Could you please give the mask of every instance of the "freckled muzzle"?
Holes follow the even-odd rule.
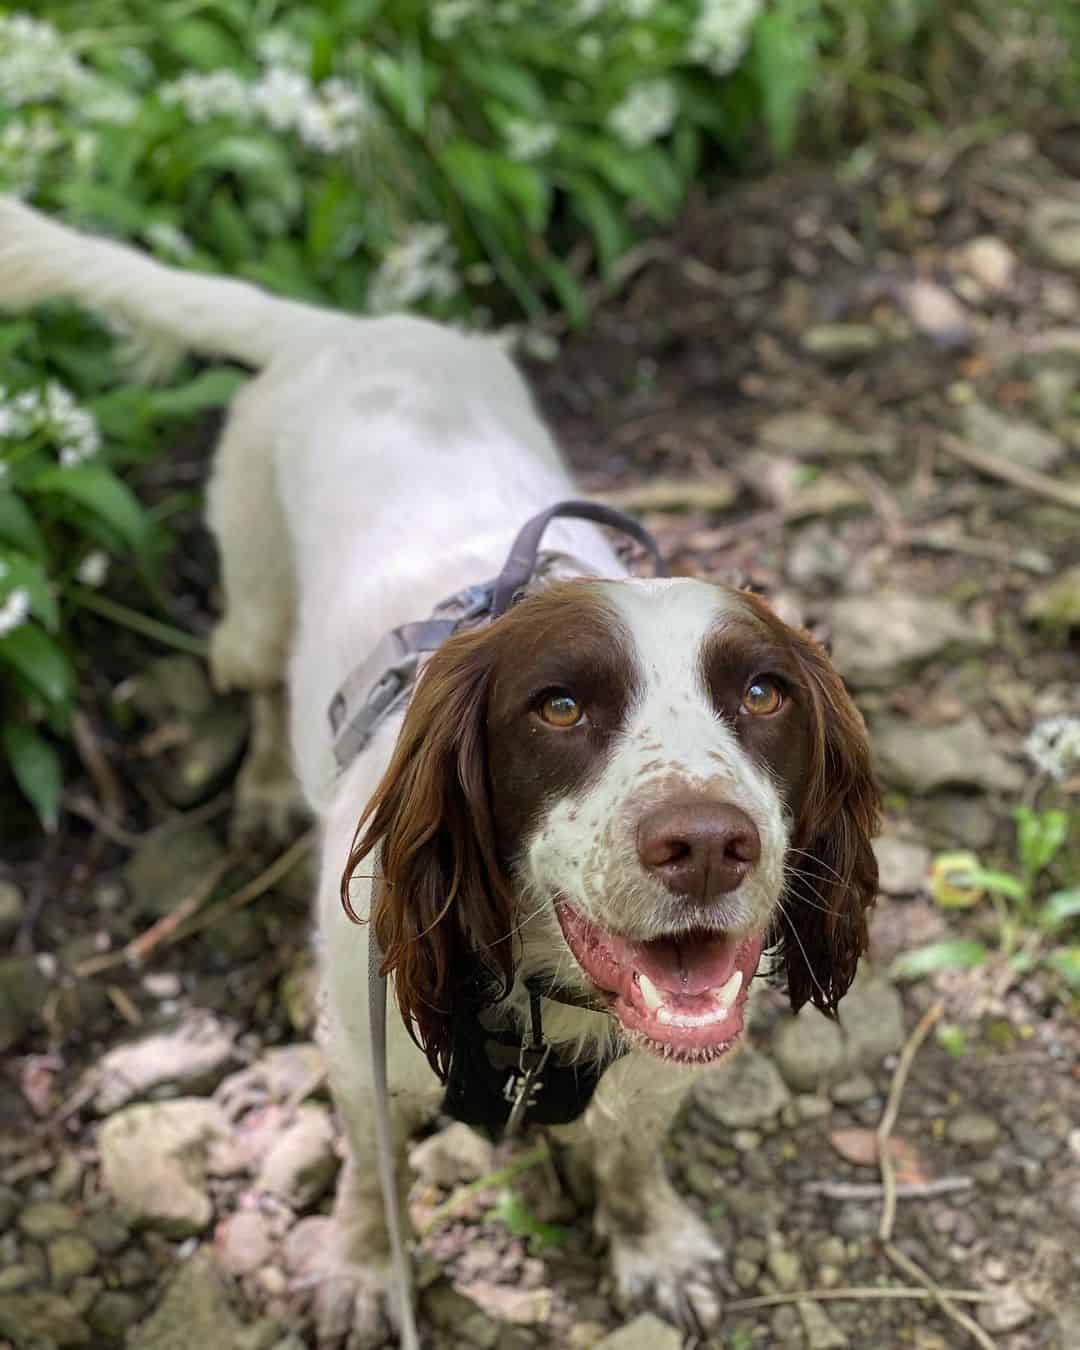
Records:
[[[589,981],[610,997],[609,1010],[643,1046],[664,1057],[690,1062],[708,1062],[728,1050],[743,1030],[745,1000],[762,952],[763,935],[742,936],[706,931],[640,942],[607,931],[586,919],[565,900],[557,902],[556,913],[568,947]]]

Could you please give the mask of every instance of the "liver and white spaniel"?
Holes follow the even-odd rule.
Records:
[[[709,1230],[668,1183],[657,1146],[697,1072],[721,1070],[740,1033],[762,954],[785,976],[792,1003],[833,1010],[849,985],[866,942],[865,910],[875,894],[874,832],[878,806],[862,722],[822,649],[751,595],[699,580],[632,580],[595,524],[563,520],[550,527],[555,562],[504,616],[453,635],[425,660],[413,693],[373,726],[366,747],[338,772],[326,716],[333,697],[391,629],[427,617],[448,594],[496,575],[520,524],[572,490],[565,467],[518,374],[497,343],[412,318],[356,319],[274,298],[250,286],[168,269],[125,248],[77,234],[10,202],[0,204],[0,304],[18,307],[60,295],[112,313],[177,346],[229,355],[261,370],[231,407],[209,487],[209,519],[221,549],[226,611],[212,642],[216,683],[256,693],[256,738],[242,787],[249,810],[276,801],[265,770],[275,754],[272,690],[288,678],[293,762],[307,801],[322,822],[318,931],[331,1079],[352,1149],[336,1200],[336,1238],[318,1297],[322,1341],[374,1336],[389,1261],[373,1134],[366,940],[346,910],[373,923],[402,1017],[390,1019],[389,1068],[396,1145],[440,1102],[442,1077],[487,1034],[526,1036],[536,989],[559,994],[539,1001],[555,1064],[599,1080],[585,1113],[554,1131],[597,1178],[597,1216],[623,1297],[652,1299],[665,1314],[712,1326],[721,1310],[709,1267],[722,1256]]]

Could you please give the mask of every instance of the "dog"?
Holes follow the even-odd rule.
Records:
[[[375,1151],[366,940],[351,918],[370,923],[401,1017],[390,1017],[387,1071],[399,1178],[409,1133],[432,1115],[461,1065],[489,1037],[522,1045],[535,1011],[552,1061],[579,1098],[551,1129],[570,1161],[595,1175],[597,1229],[607,1240],[618,1295],[708,1330],[722,1313],[713,1272],[724,1253],[667,1179],[658,1147],[697,1074],[721,1071],[740,1041],[750,989],[763,957],[785,978],[791,1003],[835,1011],[866,945],[879,804],[863,722],[821,647],[751,594],[703,580],[632,578],[595,522],[553,519],[546,553],[517,601],[495,620],[464,623],[414,662],[420,673],[342,761],[326,713],[390,633],[402,634],[499,572],[520,526],[574,490],[562,457],[502,343],[413,317],[357,318],[273,297],[252,285],[169,268],[115,243],[73,231],[12,200],[0,203],[0,306],[20,309],[57,296],[115,317],[167,345],[238,360],[258,372],[232,403],[208,484],[208,519],[220,551],[225,610],[210,643],[215,686],[253,694],[254,742],[239,796],[254,815],[282,804],[265,767],[281,749],[276,692],[286,682],[292,760],[305,800],[322,827],[317,935],[331,1082],[351,1151],[335,1200],[335,1240],[317,1301],[321,1342],[363,1345],[377,1334],[391,1262]],[[462,1118],[488,1121],[499,1082],[481,1105],[467,1075],[456,1094]]]

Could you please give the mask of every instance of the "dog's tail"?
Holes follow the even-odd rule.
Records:
[[[127,322],[135,329],[143,367],[160,367],[183,350],[225,356],[257,368],[266,365],[278,351],[341,323],[341,316],[315,306],[276,298],[255,285],[170,267],[145,256],[135,249],[62,225],[16,199],[0,196],[0,308],[21,310],[51,299],[65,299]]]

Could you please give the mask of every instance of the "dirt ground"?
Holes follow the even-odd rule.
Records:
[[[1010,809],[1018,802],[1071,811],[1071,841],[1055,868],[1059,886],[1080,874],[1080,764],[1053,778],[1023,750],[1036,722],[1080,712],[1080,195],[1066,141],[960,130],[941,137],[888,139],[837,168],[798,167],[694,205],[670,236],[643,249],[585,336],[567,338],[555,359],[530,366],[541,401],[589,489],[642,514],[678,571],[749,584],[826,636],[872,730],[888,804],[872,960],[838,1030],[813,1013],[793,1021],[770,991],[733,1080],[698,1093],[670,1145],[672,1173],[728,1249],[722,1329],[697,1343],[614,1306],[602,1258],[583,1218],[550,1197],[543,1161],[516,1176],[517,1200],[494,1184],[461,1196],[456,1189],[507,1162],[451,1134],[421,1147],[413,1209],[430,1224],[421,1258],[424,1313],[443,1347],[756,1346],[1042,1349],[1080,1347],[1080,1030],[1064,982],[1044,964],[1015,975],[1002,961],[900,985],[887,972],[897,954],[946,935],[998,942],[993,909],[940,910],[927,895],[926,868],[941,849],[973,849],[985,863],[1016,865]],[[247,734],[243,704],[211,699],[200,662],[87,629],[89,691],[78,733],[83,764],[60,836],[44,847],[21,817],[7,819],[0,881],[0,997],[0,1345],[289,1350],[312,1345],[302,1258],[321,1237],[338,1154],[312,1034],[303,846],[274,872],[227,847],[229,789]],[[213,610],[213,552],[192,514],[169,577],[179,622],[205,633]],[[914,1056],[891,1134],[900,1195],[889,1243],[879,1237],[882,1197],[874,1139],[904,1046],[928,1009],[937,1022]],[[143,485],[152,495],[196,486],[211,428],[203,428]],[[131,1195],[131,1175],[154,1178],[158,1198]],[[124,959],[122,945],[147,932],[140,964]]]

